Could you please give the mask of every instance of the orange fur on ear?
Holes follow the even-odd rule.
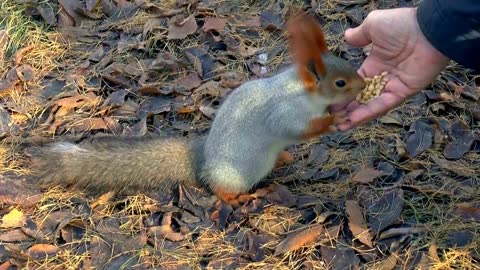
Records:
[[[324,76],[326,72],[326,69],[320,54],[328,52],[328,48],[324,39],[324,35],[320,23],[310,14],[304,12],[297,15],[288,21],[286,27],[289,44],[289,49],[293,59],[293,61],[297,67],[300,79],[308,92],[313,92],[315,89],[316,76],[309,70],[309,66],[313,63],[315,70],[320,76]]]

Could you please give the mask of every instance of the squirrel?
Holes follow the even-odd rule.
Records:
[[[55,142],[40,149],[40,153],[34,159],[34,171],[38,176],[40,186],[65,185],[93,191],[120,191],[169,189],[181,183],[206,187],[221,200],[233,206],[238,206],[241,202],[240,198],[258,184],[278,165],[293,162],[293,156],[285,149],[290,145],[301,143],[323,134],[336,131],[335,125],[346,122],[346,112],[331,114],[328,110],[330,105],[353,98],[366,87],[364,80],[348,62],[332,54],[327,47],[320,24],[312,14],[304,13],[291,18],[286,25],[286,33],[293,64],[282,72],[271,77],[251,80],[243,84],[229,94],[221,105],[206,136],[197,139],[177,138],[106,138],[86,143]]]

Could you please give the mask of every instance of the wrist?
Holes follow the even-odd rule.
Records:
[[[461,10],[462,7],[458,7],[454,4],[447,1],[431,0],[423,0],[419,5],[416,11],[416,18],[420,31],[425,39],[438,54],[444,57],[455,61],[467,67],[479,70],[480,64],[474,56],[479,46],[479,40],[467,36],[469,32],[478,28],[480,25],[475,25],[475,12],[469,13]]]

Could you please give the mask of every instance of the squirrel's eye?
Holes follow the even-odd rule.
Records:
[[[346,84],[345,80],[341,79],[335,81],[335,85],[340,88],[344,87]]]

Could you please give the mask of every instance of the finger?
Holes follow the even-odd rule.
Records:
[[[344,35],[346,42],[353,46],[358,47],[363,47],[371,43],[371,38],[369,34],[367,21],[365,20],[361,25],[355,28],[353,28],[347,29]]]
[[[337,112],[342,111],[348,108],[348,105],[349,107],[351,102],[352,104],[352,100],[348,100],[338,103],[334,104],[330,106],[329,105],[328,111],[331,112]]]
[[[384,93],[370,102],[366,105],[359,106],[348,115],[349,122],[342,124],[338,126],[338,129],[342,131],[350,129],[356,127],[380,116],[386,113],[400,104],[403,100],[402,98],[392,93]]]

